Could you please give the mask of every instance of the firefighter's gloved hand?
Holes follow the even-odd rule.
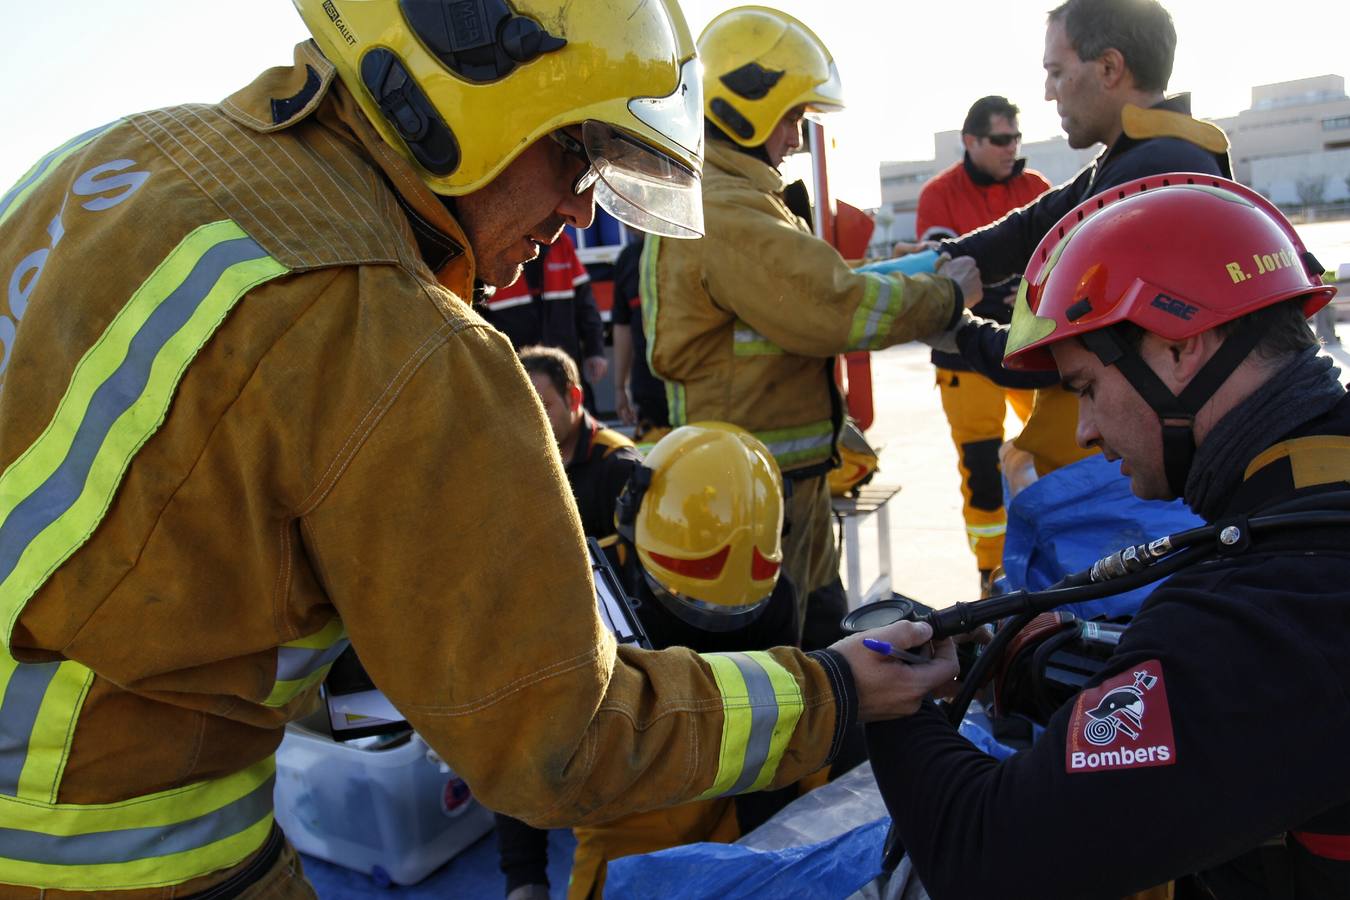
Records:
[[[959,670],[954,646],[950,638],[931,643],[932,629],[927,623],[900,621],[887,626],[852,635],[835,643],[830,648],[845,657],[851,669],[858,699],[858,721],[863,723],[884,720],[914,714],[926,696],[954,680]],[[884,642],[905,650],[923,650],[928,659],[921,663],[905,662],[876,652],[862,645],[864,637]]]
[[[982,276],[974,259],[970,257],[960,257],[952,258],[944,254],[937,259],[936,273],[954,281],[961,289],[966,310],[981,302],[983,289]]]
[[[957,333],[965,326],[975,321],[975,317],[966,308],[961,314],[952,328],[919,338],[921,342],[942,353],[959,354],[959,349],[956,338]]]

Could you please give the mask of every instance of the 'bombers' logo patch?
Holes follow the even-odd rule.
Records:
[[[1149,660],[1126,671],[1079,695],[1070,718],[1066,743],[1066,770],[1071,773],[1170,765],[1176,763],[1176,750],[1160,660]]]

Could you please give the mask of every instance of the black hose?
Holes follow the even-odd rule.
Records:
[[[977,658],[967,674],[957,695],[947,706],[947,714],[952,724],[956,727],[964,717],[975,694],[988,676],[989,670],[1005,652],[1008,643],[1034,618],[1035,614],[1023,612],[1000,628],[994,637]]]
[[[928,618],[935,639],[971,631],[982,625],[995,623],[1007,617],[1029,612],[1035,614],[1051,610],[1066,603],[1098,598],[1124,592],[1148,584],[1217,552],[1211,545],[1188,547],[1167,557],[1148,568],[1106,581],[1065,587],[1056,586],[1037,592],[1018,591],[998,597],[966,603],[958,603],[948,608],[934,611]],[[1345,522],[1350,525],[1350,517],[1345,517]]]
[[[1226,524],[1211,524],[1187,530],[1113,555],[1119,557],[1131,550],[1139,550],[1144,568],[1094,582],[1091,574],[1099,570],[1102,561],[1090,569],[1071,574],[1045,590],[1033,592],[1020,591],[933,611],[927,618],[935,639],[961,634],[1009,618],[971,668],[958,694],[948,706],[947,715],[952,724],[960,724],[977,690],[1013,638],[1037,615],[1068,603],[1122,593],[1144,586],[1220,553],[1219,534]],[[1279,531],[1289,527],[1350,526],[1350,515],[1334,509],[1350,509],[1350,491],[1335,491],[1292,500],[1276,505],[1246,523],[1251,534]],[[1161,546],[1170,547],[1166,556],[1152,556],[1144,550]]]

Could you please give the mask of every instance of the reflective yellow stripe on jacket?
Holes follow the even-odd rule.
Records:
[[[862,301],[854,313],[847,342],[847,349],[851,351],[876,350],[885,346],[897,316],[903,307],[903,285],[897,278],[877,273],[864,273],[868,281]]]
[[[87,541],[108,511],[132,458],[163,423],[184,371],[241,297],[256,285],[288,271],[230,220],[205,225],[188,234],[136,291],[79,363],[49,425],[0,478],[0,882],[78,890],[134,888],[176,884],[240,862],[259,847],[272,826],[271,801],[274,764],[270,757],[232,776],[114,803],[81,805],[55,803],[80,708],[95,674],[76,661],[19,664],[8,651],[13,627],[27,602],[65,560]]]
[[[700,655],[711,667],[724,704],[723,730],[717,776],[712,786],[699,799],[761,790],[772,781],[804,707],[800,689],[790,672],[764,651],[735,653],[711,653]]]
[[[797,466],[829,456],[833,449],[834,427],[830,420],[823,420],[805,425],[767,431],[755,431],[754,435],[769,449],[782,470],[787,471]]]
[[[639,292],[644,332],[646,336],[646,352],[649,371],[655,376],[657,371],[653,367],[653,351],[656,341],[657,314],[659,307],[657,272],[657,262],[661,237],[649,234],[644,241],[644,247],[639,259]],[[672,427],[680,427],[688,423],[685,387],[681,382],[663,380],[667,394],[668,419]]]
[[[318,633],[283,644],[278,650],[276,682],[264,705],[275,708],[283,706],[307,689],[322,681],[334,661],[349,645],[341,619],[334,618]]]

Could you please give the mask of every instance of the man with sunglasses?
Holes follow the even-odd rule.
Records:
[[[1021,136],[1018,126],[1018,108],[1002,96],[985,96],[971,105],[962,128],[963,157],[925,184],[919,195],[916,230],[921,240],[951,239],[984,226],[1028,203],[1051,187],[1039,171],[1025,169],[1026,160],[1018,158]],[[967,537],[977,561],[982,595],[990,590],[994,571],[1001,565],[1006,524],[998,458],[1008,403],[1024,422],[1030,415],[1033,395],[1028,391],[1003,388],[977,373],[956,354],[933,349],[932,357],[943,406],[957,451]],[[1010,306],[1017,279],[986,289],[973,314],[1007,325],[1011,314]]]
[[[620,649],[601,623],[581,530],[542,408],[507,341],[467,306],[476,284],[504,286],[567,225],[588,226],[596,203],[643,231],[690,238],[701,233],[702,100],[693,39],[674,0],[623,6],[543,0],[296,0],[314,40],[298,44],[293,65],[270,69],[222,102],[137,113],[76,137],[41,160],[0,202],[0,342],[0,882],[3,896],[313,897],[273,818],[274,754],[286,723],[308,712],[332,661],[351,644],[377,686],[488,806],[544,825],[598,821],[759,784],[784,785],[830,763],[850,722],[912,709],[919,695],[856,639],[811,656],[789,648],[734,657]],[[877,636],[910,645],[928,636],[919,626],[884,629]]]

